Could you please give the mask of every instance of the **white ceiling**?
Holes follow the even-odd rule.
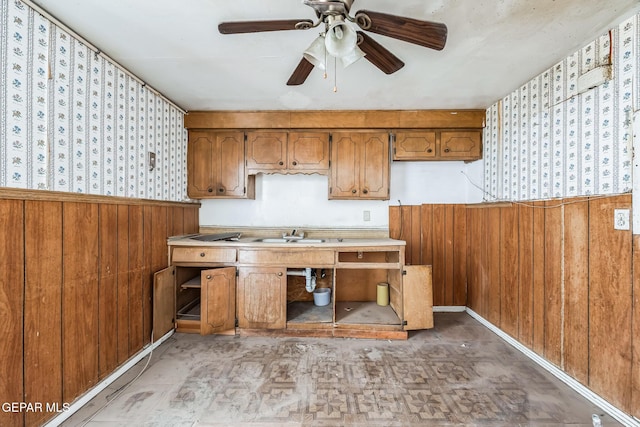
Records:
[[[443,51],[437,51],[370,33],[373,38],[405,62],[405,67],[392,75],[386,75],[364,59],[346,69],[337,69],[337,93],[333,92],[333,71],[325,81],[320,70],[314,69],[303,86],[286,86],[286,82],[300,60],[303,52],[318,35],[318,30],[222,35],[217,30],[218,22],[275,19],[315,19],[315,12],[299,0],[109,0],[32,0],[98,48],[186,110],[371,109],[390,109],[485,108],[579,48],[638,10],[638,0],[355,0],[351,13],[365,9],[442,23],[448,25],[448,41]]]

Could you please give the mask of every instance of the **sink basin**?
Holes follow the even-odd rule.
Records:
[[[298,239],[294,239],[290,240],[282,238],[263,238],[255,240],[258,242],[269,243],[322,243],[326,240],[322,239],[312,239],[308,238]]]

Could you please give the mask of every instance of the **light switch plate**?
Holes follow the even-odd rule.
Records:
[[[630,230],[630,209],[614,209],[614,229],[619,230]]]
[[[370,211],[366,210],[364,211],[363,212],[363,220],[365,221],[369,221],[371,220],[371,216]]]
[[[150,151],[148,154],[149,170],[152,171],[155,169],[156,163],[156,153]]]

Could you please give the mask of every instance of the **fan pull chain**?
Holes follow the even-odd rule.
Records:
[[[337,58],[334,58],[334,85],[333,92],[336,93],[338,89],[337,88]]]
[[[327,73],[328,63],[328,59],[326,47],[325,46],[324,52],[325,56],[324,61],[325,66],[324,69],[323,78],[326,79],[327,79],[328,75]]]

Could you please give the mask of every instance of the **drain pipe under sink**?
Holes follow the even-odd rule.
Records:
[[[287,276],[301,276],[306,278],[306,283],[305,287],[306,291],[310,293],[314,291],[316,286],[316,278],[315,274],[312,274],[312,268],[306,268],[303,270],[287,270]]]

